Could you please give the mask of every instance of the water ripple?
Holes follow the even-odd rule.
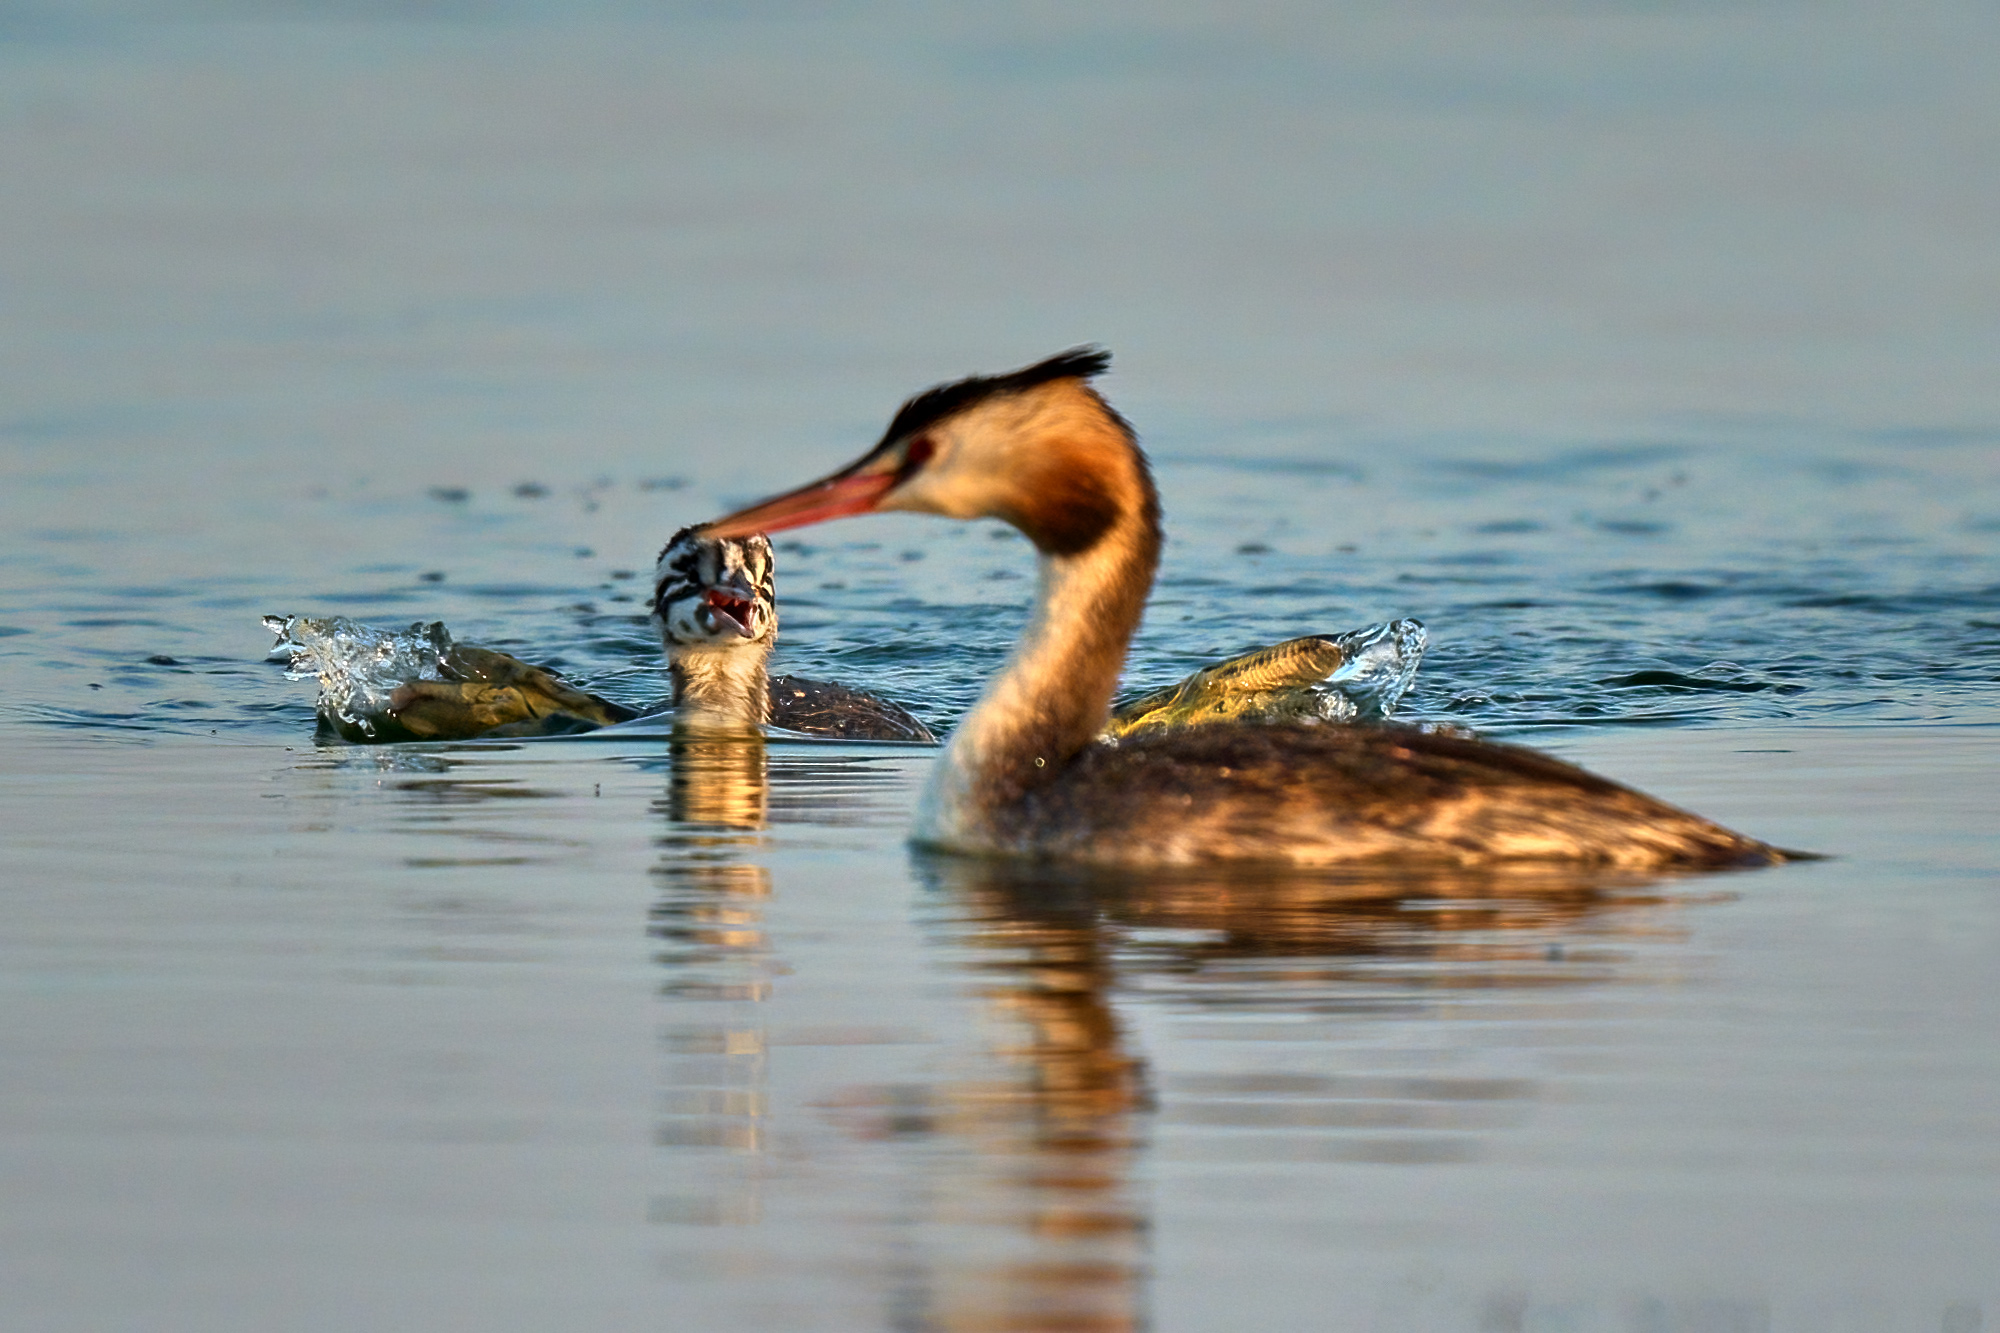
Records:
[[[1866,513],[1852,513],[1854,467],[1871,461],[1838,439],[1800,457],[1663,440],[1548,446],[1456,440],[1380,453],[1363,469],[1301,436],[1296,457],[1201,457],[1184,446],[1157,460],[1170,535],[1155,596],[1127,667],[1130,689],[1154,687],[1212,659],[1282,638],[1411,615],[1429,626],[1433,648],[1406,709],[1498,731],[1549,726],[1729,725],[1777,719],[1990,721],[2000,669],[2000,531],[1963,516],[2000,510],[1992,479],[1949,440],[1899,454],[1896,477],[1869,482]],[[364,540],[326,550],[303,578],[283,564],[216,569],[186,545],[148,547],[144,534],[65,533],[70,549],[104,545],[101,561],[22,564],[0,643],[14,717],[49,727],[305,733],[310,700],[258,660],[265,645],[251,610],[300,609],[393,624],[441,618],[459,635],[552,666],[628,706],[650,706],[664,694],[655,640],[641,604],[650,538],[625,551],[578,545],[572,519],[550,508],[466,535],[445,560],[427,548],[462,506],[324,498]],[[948,729],[1010,652],[1033,591],[1031,553],[1011,530],[988,525],[931,525],[891,541],[866,540],[859,526],[781,543],[782,670],[849,681],[902,699],[933,728]]]

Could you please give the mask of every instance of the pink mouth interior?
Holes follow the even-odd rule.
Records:
[[[754,603],[750,599],[740,598],[718,589],[711,589],[706,595],[706,603],[714,611],[729,619],[743,636],[749,637],[753,634],[752,621],[754,614]]]

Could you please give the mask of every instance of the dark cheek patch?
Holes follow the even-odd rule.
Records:
[[[1095,545],[1119,518],[1119,504],[1102,477],[1088,471],[1068,469],[1049,469],[1037,477],[1021,514],[1007,516],[1044,553],[1061,556],[1075,555]]]

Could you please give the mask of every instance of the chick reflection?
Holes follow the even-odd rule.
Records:
[[[937,1090],[926,1126],[931,1132],[971,1140],[984,1163],[1003,1163],[994,1205],[955,1220],[1007,1221],[1016,1229],[1010,1256],[924,1274],[912,1326],[943,1329],[1131,1329],[1144,1326],[1147,1210],[1135,1172],[1154,1105],[1143,1060],[1128,1045],[1113,999],[1137,989],[1200,1008],[1352,1013],[1324,1000],[1355,982],[1417,995],[1456,985],[1484,988],[1604,980],[1615,968],[1605,951],[1571,946],[1611,930],[1625,909],[1661,901],[1637,891],[1642,880],[1566,869],[1345,878],[1291,872],[1129,876],[946,857],[922,857],[918,873],[949,902],[959,939],[974,950],[983,999],[1019,1036],[1000,1050],[1012,1077]],[[1227,1152],[1397,1162],[1462,1160],[1469,1136],[1506,1123],[1506,1106],[1534,1096],[1530,1080],[1308,1073],[1289,1069],[1263,1074],[1175,1078],[1165,1097],[1180,1123],[1219,1129]]]
[[[654,1137],[663,1148],[719,1149],[704,1172],[684,1172],[685,1191],[655,1199],[651,1211],[655,1221],[742,1224],[759,1221],[767,1171],[765,1133],[768,1032],[763,1010],[777,965],[764,926],[771,889],[769,870],[742,858],[760,844],[768,812],[765,747],[760,735],[677,731],[670,742],[671,767],[665,795],[655,808],[669,822],[656,841],[663,854],[651,872],[659,891],[650,913],[649,932],[659,944],[657,959],[668,972],[660,992],[671,999],[698,1001],[708,1020],[674,1028],[662,1035],[671,1066]]]
[[[669,743],[671,766],[666,814],[675,823],[745,831],[761,831],[768,822],[767,758],[763,738],[755,732],[729,732],[676,729]]]

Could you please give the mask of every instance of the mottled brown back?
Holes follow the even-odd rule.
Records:
[[[1783,852],[1537,751],[1401,726],[1279,727],[1225,723],[1088,748],[1053,781],[1032,793],[1006,831],[1007,844],[1058,858],[1166,865],[1261,859],[1306,866],[1398,861],[1464,865],[1543,860],[1635,868],[1748,864],[1786,859]]]

